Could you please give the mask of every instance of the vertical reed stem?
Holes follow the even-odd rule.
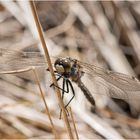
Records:
[[[44,36],[40,22],[37,14],[36,7],[34,1],[30,1],[30,3],[32,11],[36,25],[40,39],[41,43],[42,43],[42,47],[43,47],[47,63],[48,63],[48,65],[52,78],[53,81],[56,86],[58,86],[58,83],[57,83],[55,75],[53,69],[50,58],[49,54],[45,41]],[[65,124],[66,125],[70,140],[71,139],[73,139],[73,136],[71,128],[69,123],[68,118],[66,114],[66,113],[63,101],[62,100],[60,90],[57,88],[55,88],[55,92],[56,91],[59,103],[60,106],[62,110]]]
[[[56,131],[52,120],[51,117],[48,106],[45,99],[44,94],[42,90],[38,76],[37,72],[36,71],[34,67],[33,70],[32,68],[36,81],[36,82],[38,86],[40,91],[41,97],[42,98],[45,105],[46,111],[46,112],[48,115],[48,117],[50,121],[52,127],[52,131],[55,137],[55,139],[58,139],[59,138]]]
[[[69,107],[69,110],[70,114],[73,124],[74,130],[76,135],[76,139],[79,140],[78,132],[77,131],[74,119],[73,114],[71,107]]]

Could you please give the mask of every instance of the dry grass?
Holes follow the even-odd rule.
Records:
[[[54,94],[54,90],[48,86],[53,82],[57,85],[49,55],[54,56],[70,56],[89,63],[115,71],[138,77],[139,79],[140,71],[140,65],[139,67],[140,55],[139,44],[140,40],[139,33],[140,29],[139,12],[140,6],[140,2],[113,2],[92,2],[80,1],[70,2],[36,2],[37,12],[39,16],[39,21],[37,18],[35,8],[33,11],[37,27],[34,23],[34,20],[29,2],[24,3],[19,1],[16,3],[13,1],[8,2],[2,1],[0,4],[0,46],[9,50],[35,51],[39,51],[44,54],[47,61],[46,69],[48,66],[51,72],[47,72],[44,68],[25,68],[26,72],[22,73],[3,74],[7,72],[5,71],[1,74],[0,83],[0,138],[13,138],[17,139],[24,138],[38,139],[71,138],[83,139],[87,138],[102,139],[100,138],[109,139],[107,138],[118,139],[127,138],[129,139],[140,138],[140,132],[139,134],[140,124],[139,119],[140,107],[139,100],[132,100],[128,105],[127,101],[119,100],[113,100],[103,96],[98,95],[94,95],[96,103],[96,111],[91,107],[78,87],[74,84],[76,95],[75,99],[70,104],[73,114],[67,116],[64,109],[64,105],[60,97],[60,92],[57,87]],[[59,120],[60,107],[63,111],[63,120]],[[89,79],[85,78],[88,88],[92,88],[89,83]],[[44,36],[39,22],[40,21],[43,28]],[[69,99],[70,95],[66,95],[66,101]],[[39,48],[44,47],[45,53],[41,49]],[[46,44],[48,49],[46,51]]]

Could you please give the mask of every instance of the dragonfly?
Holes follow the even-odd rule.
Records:
[[[56,58],[52,58],[54,66],[54,71],[57,77],[57,82],[61,79],[63,79],[62,87],[57,87],[62,90],[62,98],[64,98],[64,93],[69,93],[70,89],[71,89],[73,96],[65,106],[66,107],[68,106],[74,97],[75,96],[75,92],[73,87],[72,82],[75,82],[82,91],[91,105],[95,105],[95,100],[94,102],[93,94],[105,95],[114,98],[122,99],[127,100],[140,99],[140,81],[136,78],[135,77],[116,72],[110,71],[106,69],[100,68],[94,65],[93,65],[79,61],[79,60],[68,57],[60,57]],[[4,48],[0,48],[0,74],[7,73],[20,70],[34,66],[35,67],[42,67],[46,68],[47,67],[47,63],[45,60],[43,55],[39,52],[34,52],[20,51],[12,50]],[[89,90],[87,86],[86,88],[83,78],[84,76],[88,76],[93,89],[92,91],[93,93],[92,94]],[[55,86],[53,82],[50,86]]]

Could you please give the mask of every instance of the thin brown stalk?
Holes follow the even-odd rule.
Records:
[[[70,116],[72,120],[72,122],[74,129],[76,137],[77,140],[79,140],[78,132],[77,131],[75,121],[73,115],[73,113],[71,107],[69,107]]]
[[[38,85],[40,91],[41,97],[42,98],[46,109],[46,113],[47,113],[51,124],[53,133],[55,137],[55,139],[58,139],[59,138],[56,131],[52,120],[51,117],[48,106],[47,105],[43,92],[41,87],[37,72],[36,71],[34,67],[29,67],[29,68],[18,70],[5,72],[1,72],[0,74],[14,74],[21,73],[29,71],[33,71],[37,85]]]
[[[4,71],[0,72],[0,74],[14,74],[26,72],[31,70],[33,68],[29,67],[24,69],[18,70],[8,71]]]
[[[53,69],[51,62],[51,61],[47,47],[45,41],[44,36],[40,22],[37,14],[36,7],[34,1],[30,1],[30,3],[32,11],[36,25],[38,32],[40,40],[42,44],[42,46],[44,50],[46,60],[48,64],[49,69],[52,77],[52,79],[55,85],[58,86],[58,83],[57,83],[55,75]],[[64,119],[67,129],[70,139],[73,139],[73,136],[71,128],[69,123],[68,118],[66,114],[66,113],[63,101],[62,100],[60,90],[57,88],[55,88],[55,90],[57,94],[58,99],[60,107],[61,107],[63,113]]]
[[[31,105],[33,103],[26,101],[22,101],[18,102],[10,104],[2,104],[0,107],[0,109],[3,109],[9,107],[7,108],[11,107],[15,107],[19,105],[23,105],[28,106],[26,105]]]
[[[46,113],[48,114],[48,117],[50,121],[52,128],[53,133],[55,137],[55,139],[58,139],[59,138],[53,123],[49,109],[47,103],[45,99],[44,94],[42,90],[41,86],[38,75],[34,67],[33,70],[32,68],[36,81],[36,82],[38,86],[40,91],[41,97],[42,98],[46,109]]]

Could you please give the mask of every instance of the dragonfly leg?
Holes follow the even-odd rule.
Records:
[[[60,74],[59,77],[55,80],[58,81],[62,78],[62,77]],[[50,87],[55,86],[53,82],[50,86]],[[56,85],[56,87],[57,87],[57,86]]]
[[[50,71],[48,67],[46,70],[46,71]],[[55,73],[57,73],[56,69],[54,72]]]
[[[72,84],[70,80],[68,78],[66,81],[67,86],[71,86],[70,87],[72,91],[73,96],[72,97],[69,101],[65,106],[66,109],[67,107],[73,99],[75,96],[75,92]]]
[[[62,91],[62,100],[64,98],[65,88],[66,80],[67,79],[63,78],[63,82]],[[68,88],[67,91],[65,92],[68,92]]]
[[[64,89],[58,86],[56,86],[53,82],[50,86],[51,88],[53,86],[57,87],[59,89],[65,92],[65,93],[69,93],[69,89],[68,86],[67,86],[67,90],[64,90]],[[58,75],[59,77],[56,80],[59,81],[62,78],[64,79],[67,79],[61,75]],[[66,85],[67,85],[67,84]]]
[[[66,81],[68,80],[64,78],[63,79],[62,92],[62,101],[64,98],[64,94],[69,92],[69,88],[67,82]],[[61,120],[62,112],[62,108],[60,111],[60,117],[59,117]],[[68,117],[69,115],[69,113],[66,107],[65,108],[67,112]],[[65,93],[65,85],[66,84],[66,87],[67,89]]]
[[[50,86],[50,87],[54,86],[62,90],[62,101],[64,97],[65,92],[66,93],[69,93],[69,88],[67,83],[66,82],[67,79],[66,78],[61,75],[57,74],[59,76],[56,80],[58,81],[63,77],[63,87],[61,88],[55,85],[54,84],[53,82]],[[61,120],[62,112],[62,108],[60,111],[60,117],[59,117]],[[68,112],[67,108],[65,108],[67,112],[68,117],[69,116],[69,112]],[[65,91],[65,83],[67,88]]]

